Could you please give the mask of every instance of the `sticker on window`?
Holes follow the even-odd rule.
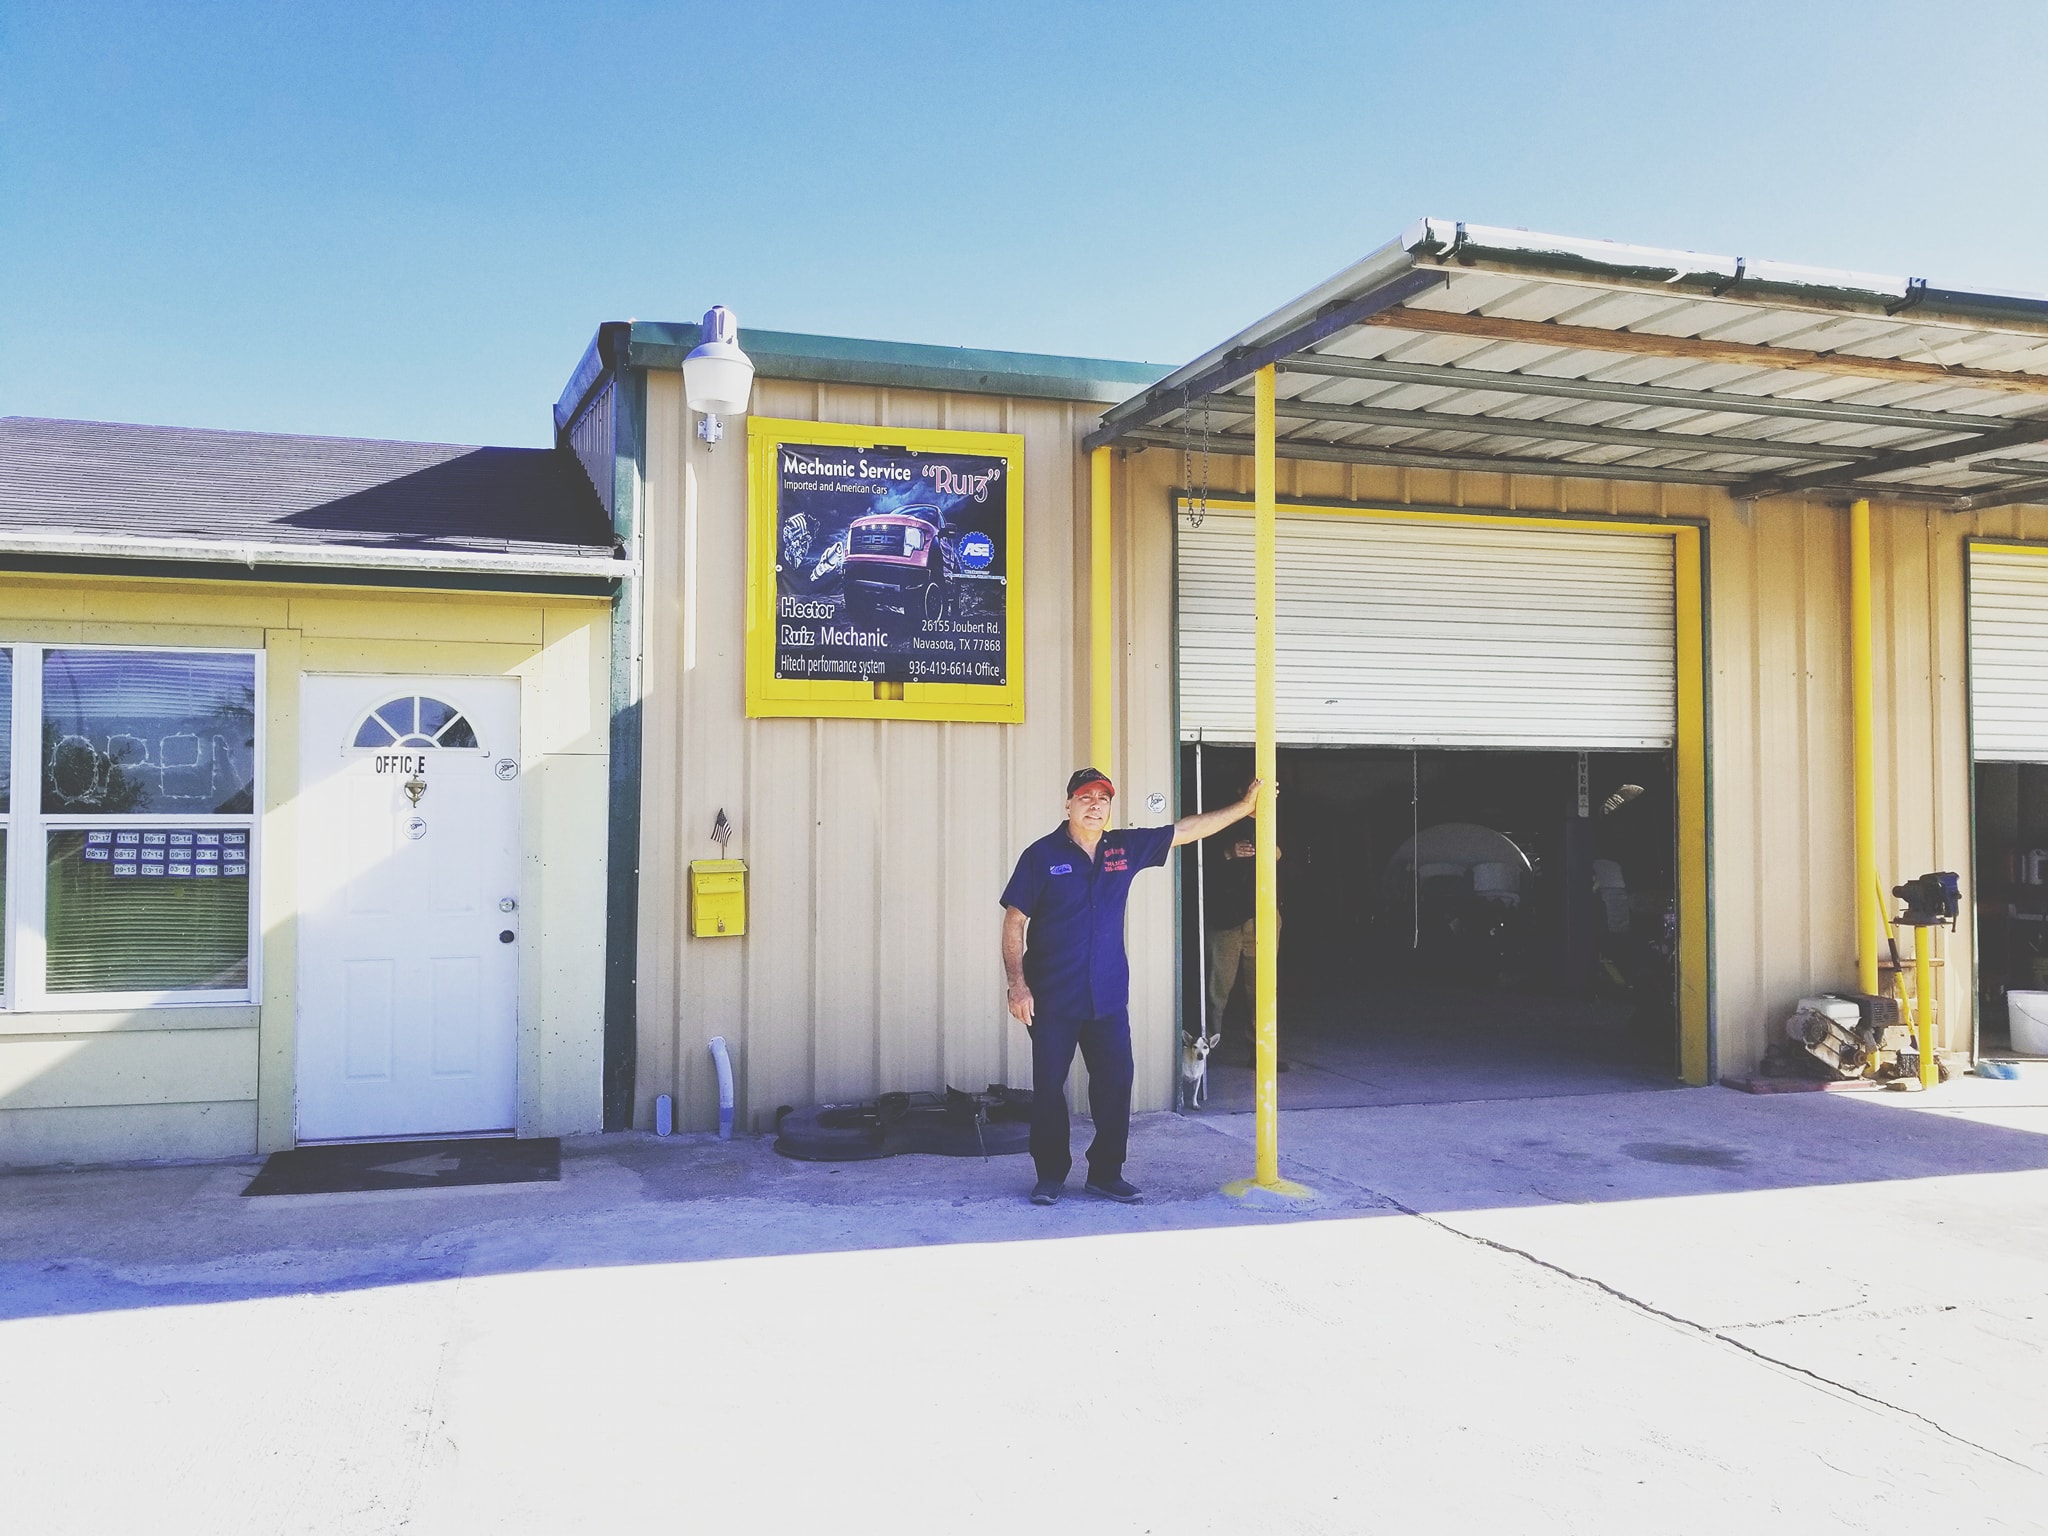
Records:
[[[247,831],[207,831],[168,829],[137,832],[88,832],[69,835],[84,841],[72,843],[75,855],[115,876],[142,875],[180,880],[198,878],[249,877]],[[234,839],[236,846],[219,846]]]

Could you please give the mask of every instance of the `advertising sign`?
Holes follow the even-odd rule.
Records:
[[[1019,442],[1008,435],[882,429],[759,420],[750,423],[755,564],[749,652],[750,714],[822,714],[934,719],[1013,719],[1022,717],[1013,651],[1021,608],[1016,578],[1021,506]]]

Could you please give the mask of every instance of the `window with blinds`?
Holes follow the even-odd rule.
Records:
[[[10,1006],[146,1006],[160,1002],[248,1000],[253,994],[253,899],[260,706],[255,652],[19,644],[0,651],[0,708],[7,718],[0,764],[0,831],[8,861],[0,914],[8,937],[0,985]]]

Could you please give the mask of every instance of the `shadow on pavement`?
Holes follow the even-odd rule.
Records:
[[[1757,1098],[1719,1089],[1290,1112],[1282,1117],[1283,1171],[1313,1188],[1315,1198],[1292,1207],[1251,1207],[1220,1194],[1221,1184],[1250,1172],[1252,1117],[1149,1115],[1136,1124],[1129,1174],[1148,1191],[1145,1204],[1124,1208],[1080,1193],[1078,1171],[1059,1207],[1028,1206],[1029,1161],[904,1157],[863,1164],[803,1164],[777,1157],[767,1139],[657,1138],[640,1133],[566,1140],[561,1184],[243,1200],[259,1163],[21,1174],[0,1178],[0,1320],[327,1293],[542,1270],[745,1260],[814,1253],[1159,1233],[1221,1226],[1737,1194],[1755,1191],[2048,1170],[2048,1110],[2030,1084],[1963,1081],[1928,1097],[1809,1095]]]

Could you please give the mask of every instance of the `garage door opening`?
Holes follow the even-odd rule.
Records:
[[[1597,1093],[1670,1086],[1679,1073],[1676,979],[1677,834],[1672,755],[1666,751],[1451,750],[1374,747],[1283,747],[1279,754],[1280,903],[1279,1042],[1290,1109]],[[1184,1030],[1222,1035],[1210,1058],[1208,1113],[1251,1110],[1251,978],[1258,937],[1250,928],[1249,824],[1181,852]],[[1251,776],[1250,748],[1188,743],[1181,757],[1184,809],[1229,802]]]
[[[1975,767],[1974,885],[1978,923],[1978,1055],[2040,1055],[2048,1022],[2048,763],[1980,762]],[[2016,1036],[2014,1011],[2020,1014]]]

